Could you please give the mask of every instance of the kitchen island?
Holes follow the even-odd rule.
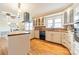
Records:
[[[30,47],[30,43],[29,36],[30,33],[25,31],[17,31],[13,32],[10,32],[8,35],[8,46],[9,44],[8,53],[10,55],[24,55],[28,53]]]

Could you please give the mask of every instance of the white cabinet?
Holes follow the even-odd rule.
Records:
[[[39,30],[34,30],[34,38],[39,38]]]
[[[61,33],[59,32],[47,31],[46,32],[46,40],[49,41],[57,43],[61,43]]]
[[[68,38],[68,34],[64,32],[63,34],[62,43],[64,46],[68,47],[68,40],[67,42]]]
[[[48,41],[52,41],[50,42],[54,41],[52,39],[52,32],[50,31],[46,31],[46,40]]]
[[[73,39],[73,33],[72,32],[68,33],[70,32],[63,32],[65,33],[61,33],[63,34],[62,41],[62,45],[63,45],[68,48],[71,54],[73,54],[73,41],[74,37]]]
[[[40,18],[35,18],[34,22],[34,26],[45,26],[45,19],[42,17],[38,17]]]
[[[64,25],[70,25],[74,23],[74,17],[73,19],[74,15],[74,10],[72,9],[74,9],[72,5],[71,7],[65,10],[64,15]]]
[[[69,45],[68,46],[69,49],[71,54],[73,54],[74,47],[73,44],[74,46],[73,42],[74,38],[74,33],[70,31],[68,33],[68,40],[67,41]]]
[[[64,38],[62,40],[62,44],[68,48],[69,50],[70,48],[70,44],[71,44],[69,40],[70,40],[68,35],[69,34],[65,32],[64,34]]]
[[[29,34],[19,34],[17,35],[16,33],[15,35],[11,35],[7,38],[9,39],[8,42],[9,47],[8,52],[9,55],[23,55],[27,54],[30,48],[30,45]]]
[[[61,32],[52,32],[52,38],[53,42],[60,43],[61,45]]]

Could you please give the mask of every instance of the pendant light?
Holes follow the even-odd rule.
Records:
[[[21,18],[21,3],[18,3],[18,18]]]

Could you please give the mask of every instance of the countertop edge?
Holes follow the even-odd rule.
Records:
[[[12,32],[8,34],[8,36],[12,36],[21,35],[30,34],[30,32]]]

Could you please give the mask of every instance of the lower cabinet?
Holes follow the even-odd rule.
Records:
[[[73,39],[73,33],[70,34],[66,32],[65,31],[63,35],[65,35],[61,38],[63,38],[62,41],[62,45],[63,45],[68,48],[71,54],[73,54],[73,41],[74,37]],[[71,35],[71,36],[70,37],[70,35]]]
[[[34,38],[39,38],[39,30],[34,30]]]
[[[68,40],[67,42],[68,38],[68,34],[64,32],[62,38],[62,44],[67,47],[68,47]]]
[[[53,42],[52,36],[52,32],[50,31],[46,31],[46,40],[49,41]]]
[[[60,43],[61,43],[61,32],[52,32],[52,38],[53,42]]]
[[[57,43],[61,43],[61,34],[62,33],[58,32],[46,31],[46,40],[49,41]]]

